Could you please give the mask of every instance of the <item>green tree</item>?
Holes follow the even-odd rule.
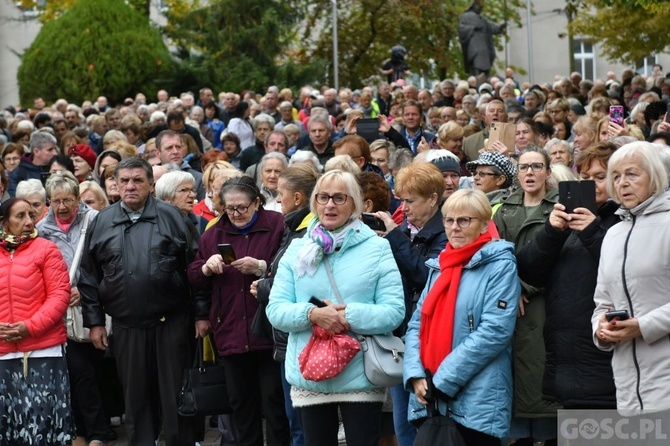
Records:
[[[296,1],[286,0],[219,0],[187,12],[167,10],[168,24],[165,28],[165,34],[177,48],[178,57],[182,62],[180,80],[182,88],[196,88],[205,84],[218,89],[238,91],[245,89],[261,90],[271,84],[291,85],[309,75],[310,66],[299,66],[292,60],[289,44],[293,39],[303,6]],[[185,81],[193,85],[184,85]]]
[[[422,71],[426,76],[441,79],[457,74],[464,75],[462,53],[458,37],[459,16],[471,5],[471,0],[415,0],[411,2],[400,0],[338,0],[338,43],[340,84],[358,86],[377,75],[384,60],[390,57],[390,48],[399,44],[407,47],[410,70],[416,73]],[[311,18],[307,21],[315,26],[303,29],[302,41],[313,39],[315,45],[303,51],[303,61],[316,57],[328,61],[332,60],[332,28],[330,0],[315,0],[315,7],[311,8]],[[483,15],[493,22],[519,23],[518,9],[520,5],[519,0],[486,0]],[[332,74],[332,63],[328,69]]]
[[[42,96],[45,100],[52,101],[62,96],[78,103],[104,94],[112,102],[117,102],[140,91],[151,91],[165,81],[173,65],[170,55],[157,30],[151,27],[144,16],[124,2],[116,0],[80,0],[56,19],[45,24],[36,39],[23,55],[18,74],[20,99],[25,103],[37,96]]]
[[[670,46],[667,29],[670,12],[670,2],[666,1],[642,0],[574,0],[570,2],[576,11],[575,19],[570,25],[570,32],[574,35],[582,35],[602,45],[604,55],[611,60],[627,63],[646,57],[651,54],[665,52]]]

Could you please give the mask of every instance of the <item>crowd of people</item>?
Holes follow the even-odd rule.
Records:
[[[50,106],[37,97],[30,108],[7,107],[0,117],[0,266],[6,278],[0,288],[0,445],[103,445],[117,436],[113,427],[123,420],[130,445],[192,446],[203,440],[205,418],[179,415],[177,406],[184,370],[192,364],[197,338],[210,336],[225,372],[231,413],[211,417],[221,431],[221,445],[316,445],[411,446],[432,405],[451,417],[466,445],[556,444],[558,409],[615,409],[628,416],[669,409],[666,344],[656,341],[669,335],[666,239],[670,242],[669,218],[670,127],[666,102],[670,95],[670,79],[657,67],[649,78],[628,70],[603,80],[583,80],[578,72],[544,85],[519,84],[511,69],[480,84],[477,79],[437,82],[433,89],[419,89],[400,80],[358,90],[304,87],[297,93],[271,85],[263,95],[252,91],[214,93],[209,87],[171,97],[164,89],[153,98],[140,93],[112,108],[104,96],[78,105],[61,98]],[[319,381],[306,377],[301,357],[317,332],[332,336],[394,334],[405,341],[403,383],[385,389],[367,379],[361,351],[335,376]],[[594,206],[568,208],[559,195],[558,182],[578,180],[593,184]],[[88,331],[87,339],[74,338],[69,326],[76,309]]]

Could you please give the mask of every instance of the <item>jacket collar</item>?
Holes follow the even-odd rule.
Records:
[[[424,226],[415,236],[415,241],[417,237],[421,239],[428,240],[432,238],[435,234],[440,233],[445,231],[442,220],[442,215],[439,209],[429,220]],[[403,223],[401,228],[404,233],[409,234],[409,229],[407,223],[407,219]]]
[[[523,201],[524,193],[523,189],[519,188],[519,189],[510,195],[503,203],[509,204],[516,205],[523,205]],[[551,188],[546,191],[545,197],[543,197],[542,201],[548,203],[553,204],[557,203],[558,193],[556,189]]]
[[[294,211],[286,215],[285,220],[287,227],[293,232],[297,232],[303,225],[305,229],[311,218],[307,218],[310,214],[310,210],[309,205],[300,209]]]
[[[156,199],[151,195],[149,195],[145,204],[143,213],[137,221],[147,221],[152,223],[156,223],[157,216]],[[114,214],[112,218],[112,225],[117,225],[129,223],[131,222],[130,218],[121,206],[121,200],[111,206],[114,208]]]

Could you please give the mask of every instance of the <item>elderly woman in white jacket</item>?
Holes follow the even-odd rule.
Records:
[[[596,308],[592,317],[593,337],[596,346],[604,350],[613,350],[613,366],[617,395],[617,409],[623,416],[662,411],[670,408],[670,283],[669,279],[670,257],[667,249],[670,245],[670,192],[667,192],[668,178],[660,153],[663,148],[647,142],[634,142],[621,147],[611,158],[608,166],[607,187],[611,197],[622,205],[617,212],[623,220],[607,232],[602,247],[595,298]],[[607,311],[626,310],[629,315],[608,320]]]

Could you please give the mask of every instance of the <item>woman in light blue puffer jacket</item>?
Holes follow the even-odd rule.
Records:
[[[307,445],[337,445],[338,407],[341,412],[349,444],[366,445],[377,444],[382,403],[385,398],[385,389],[376,387],[367,380],[364,371],[363,355],[360,351],[336,377],[317,382],[305,379],[299,370],[298,357],[312,335],[312,323],[334,333],[350,331],[361,334],[386,334],[398,327],[404,318],[405,308],[401,278],[388,242],[358,220],[363,207],[362,192],[353,174],[336,170],[327,173],[317,183],[311,199],[311,208],[316,217],[312,220],[304,237],[293,241],[279,263],[266,312],[269,320],[275,328],[289,333],[285,364],[287,381],[291,384],[291,399],[300,417]],[[323,262],[324,255],[328,258],[336,284],[345,306],[338,305]],[[334,303],[319,309],[309,302],[311,296]]]

